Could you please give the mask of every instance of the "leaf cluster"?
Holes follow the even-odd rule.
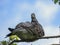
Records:
[[[60,6],[60,0],[53,0],[56,5],[58,3]]]
[[[6,40],[0,41],[0,45],[9,45],[10,41],[15,40],[13,39],[18,40],[19,38],[15,35],[13,35],[9,37],[9,41],[4,41]],[[16,43],[12,43],[11,45],[18,45]]]

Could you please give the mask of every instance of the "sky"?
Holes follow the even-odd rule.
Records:
[[[57,4],[53,4],[55,3],[51,0],[0,0],[0,41],[4,40],[5,38],[4,37],[9,33],[10,33],[8,29],[8,27],[15,28],[15,27],[18,23],[23,22],[30,21],[31,23],[31,13],[35,13],[37,19],[40,24],[42,25],[45,32],[45,36],[49,36],[53,35],[51,36],[55,35],[59,35],[59,31],[60,19],[60,6]],[[34,42],[29,43],[23,42],[25,43],[21,42],[23,43],[19,43],[17,44],[24,45],[28,45],[26,44],[31,45],[29,44],[38,45],[50,45],[54,43],[59,43],[59,38],[55,39],[47,39],[49,40],[45,39],[40,39]]]

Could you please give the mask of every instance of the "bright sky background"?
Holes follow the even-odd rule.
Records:
[[[33,13],[33,11],[36,15],[36,17],[40,24],[43,26],[45,33],[46,36],[54,35],[58,35],[59,33],[60,17],[60,6],[58,4],[54,4],[52,0],[0,0],[0,41],[4,40],[5,38],[4,37],[9,33],[8,28],[8,27],[15,28],[15,27],[18,23],[27,21],[31,21],[31,13]],[[47,39],[49,40],[45,39],[41,40],[43,39],[39,40],[34,42],[32,42],[33,45],[49,45],[55,43],[59,43],[59,39]],[[31,43],[18,43],[21,45],[30,45]]]

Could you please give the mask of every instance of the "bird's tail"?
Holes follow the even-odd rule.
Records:
[[[10,33],[7,35],[6,35],[5,39],[6,38],[12,35],[12,33]]]
[[[11,28],[8,28],[8,29],[11,33],[7,34],[5,38],[9,37],[10,36],[14,34],[12,34],[13,30],[15,29]]]
[[[8,28],[8,30],[12,32],[14,29],[12,28]]]

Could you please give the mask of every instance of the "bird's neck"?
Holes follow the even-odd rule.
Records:
[[[30,21],[33,22],[38,23],[37,19],[35,18],[34,18]]]

